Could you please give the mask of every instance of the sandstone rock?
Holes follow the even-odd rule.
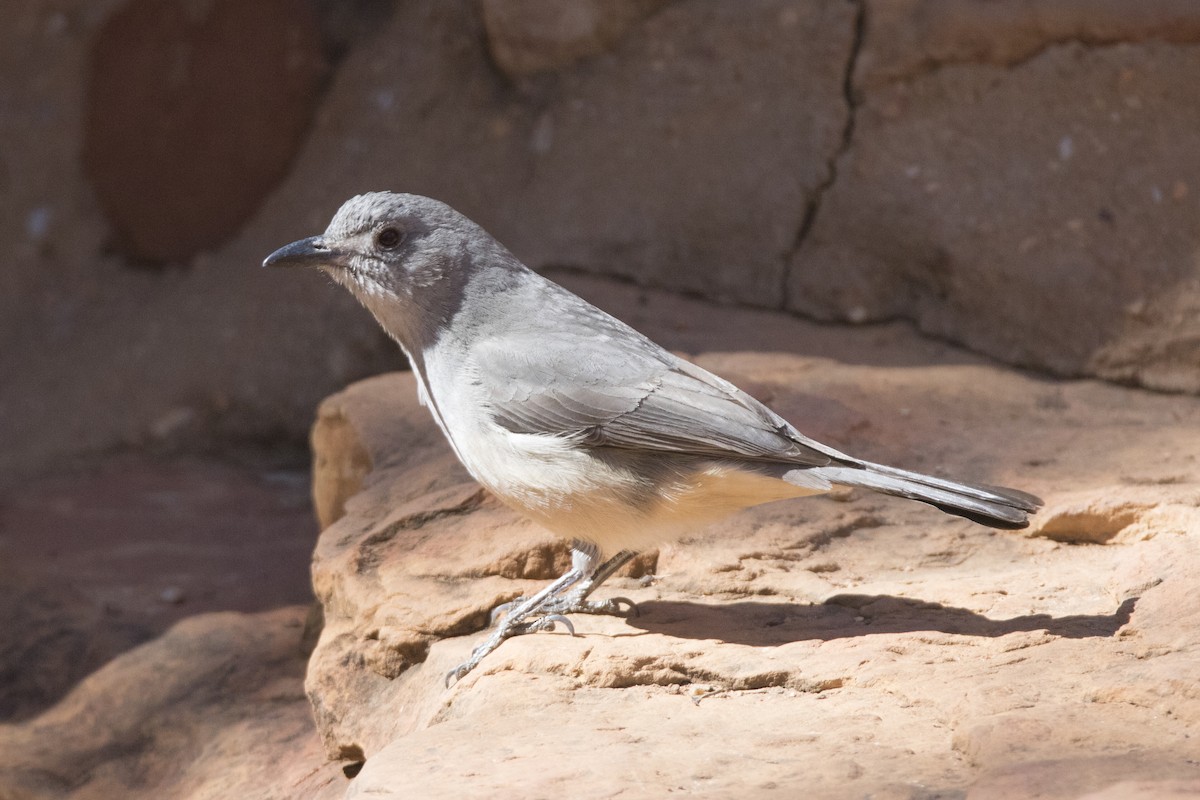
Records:
[[[0,721],[13,722],[32,716],[63,696],[73,685],[107,661],[113,655],[150,638],[148,626],[134,622],[107,618],[104,610],[90,603],[73,586],[42,583],[15,574],[7,563],[0,584],[0,630],[4,631],[0,644]]]
[[[314,437],[318,442],[351,442],[374,466],[318,545],[313,576],[327,619],[306,683],[328,754],[363,765],[347,796],[495,797],[518,785],[523,796],[661,795],[676,791],[711,797],[866,796],[1074,797],[1142,782],[1183,788],[1200,778],[1192,750],[1200,703],[1192,677],[1200,618],[1189,598],[1200,571],[1194,540],[1200,527],[1200,477],[1196,472],[1200,402],[1085,382],[1050,384],[1002,370],[945,346],[935,347],[900,329],[832,331],[776,315],[740,312],[640,292],[651,336],[681,320],[683,339],[705,340],[707,324],[728,322],[734,343],[765,337],[776,352],[708,354],[697,361],[739,382],[812,433],[865,457],[1037,491],[1048,499],[1046,518],[1027,535],[991,531],[920,506],[857,492],[764,506],[659,552],[652,579],[617,578],[607,590],[639,602],[637,618],[577,617],[578,637],[548,634],[511,639],[459,684],[444,690],[441,677],[482,638],[490,606],[541,585],[564,566],[564,545],[506,510],[470,483],[416,397],[408,375],[382,376],[328,399],[317,422],[353,429],[356,437]],[[605,296],[633,298],[635,290],[602,286]]]
[[[1022,0],[992,0],[984,4],[967,0],[866,0],[868,25],[856,68],[855,83],[862,88],[917,76],[952,63],[984,63],[1011,67],[1053,45],[1074,41],[1093,46],[1153,40],[1184,44],[1200,43],[1200,9],[1188,0],[1149,0],[1139,3],[1135,14],[1123,0],[1049,0],[1032,5]]]
[[[318,85],[325,68],[318,22],[310,4],[299,0],[266,0],[249,4],[226,0],[197,4],[133,0],[108,19],[93,43],[82,162],[115,234],[117,249],[137,261],[185,262],[199,252],[223,243],[244,224],[285,172],[301,144],[316,105]]]
[[[1187,310],[1197,305],[1194,242],[1200,234],[1200,216],[1196,212],[1200,169],[1190,157],[1200,125],[1200,88],[1176,77],[1200,68],[1198,48],[1147,43],[1109,47],[1052,46],[1008,69],[990,65],[955,64],[866,91],[856,112],[853,142],[838,162],[837,177],[824,197],[813,228],[791,264],[788,306],[814,316],[858,321],[906,317],[925,330],[1013,362],[1066,375],[1097,374],[1171,390],[1200,390],[1200,363],[1195,356],[1196,327]],[[1179,134],[1150,133],[1143,123],[1153,118],[1156,131]]]
[[[1159,800],[1175,798],[1188,798],[1200,795],[1200,781],[1178,780],[1122,781],[1105,789],[1085,795],[1080,800]]]
[[[536,72],[561,68],[583,57],[597,55],[609,47],[630,27],[670,0],[560,0],[556,2],[541,0],[481,0],[480,5],[487,32],[489,49],[494,60],[510,77],[517,78]]]
[[[274,453],[269,459],[244,450],[238,460],[154,457],[146,454],[113,454],[25,481],[18,490],[0,491],[0,723],[31,718],[59,701],[75,684],[126,650],[155,638],[184,617],[214,611],[254,612],[313,601],[306,571],[316,534],[302,464],[287,468]]]
[[[1176,488],[1146,487],[1117,485],[1061,495],[1052,506],[1045,509],[1032,524],[1029,534],[1062,542],[1103,544],[1111,542],[1130,542],[1165,534],[1184,534],[1191,523],[1194,509],[1200,505],[1200,493],[1185,493]]]
[[[331,798],[343,795],[345,779],[334,765],[322,765],[320,747],[302,691],[303,658],[298,649],[304,608],[291,607],[257,615],[213,614],[190,617],[162,637],[118,657],[79,684],[63,701],[38,717],[18,725],[0,725],[0,794],[7,798],[131,798],[188,797]]]
[[[312,475],[312,487],[314,507],[320,529],[324,530],[344,515],[346,501],[361,490],[364,477],[372,470],[373,462],[358,432],[346,419],[336,404],[326,402],[318,408],[318,417],[313,429],[310,442],[313,454]]]
[[[288,209],[322,227],[333,210],[328,197],[391,186],[442,198],[480,223],[535,269],[562,266],[772,307],[779,305],[785,253],[793,244],[807,204],[829,176],[828,165],[840,145],[848,114],[842,87],[854,37],[855,7],[837,0],[801,4],[772,0],[736,4],[704,0],[670,5],[630,28],[604,55],[578,62],[529,87],[500,92],[478,40],[486,33],[472,3],[415,3],[406,9],[375,42],[347,56],[314,128],[307,156],[299,162],[271,217]],[[418,25],[437,46],[407,49],[385,46]],[[329,175],[327,161],[344,159],[347,151],[385,155],[352,159],[338,175]],[[421,157],[394,158],[387,154],[397,140]],[[795,104],[778,104],[777,97],[804,98]]]
[[[520,215],[504,219],[496,232],[534,267],[564,266],[702,294],[707,297],[777,308],[787,253],[794,245],[807,205],[830,176],[828,165],[840,147],[849,112],[842,88],[854,40],[855,7],[840,0],[810,3],[760,2],[730,4],[718,1],[674,3],[630,31],[608,57],[591,60],[560,76],[549,104],[537,115],[529,142],[532,149],[531,179],[520,197]],[[604,165],[596,170],[580,169],[581,164]]]
[[[1170,291],[1164,291],[1145,302],[1135,300],[1126,307],[1126,315],[1118,335],[1095,352],[1089,361],[1087,369],[1104,378],[1127,384],[1140,384],[1162,390],[1195,393],[1200,382],[1197,377],[1200,348],[1200,279],[1183,279]],[[1177,195],[1182,183],[1176,183],[1173,195]]]

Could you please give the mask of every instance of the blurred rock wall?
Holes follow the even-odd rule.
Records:
[[[0,291],[0,477],[37,469],[62,455],[120,445],[302,436],[319,399],[356,378],[398,365],[400,357],[353,301],[316,275],[265,273],[256,266],[276,246],[319,231],[342,200],[364,190],[387,188],[436,195],[483,223],[531,266],[604,274],[726,301],[857,323],[896,318],[1011,363],[1062,375],[1092,375],[1161,389],[1200,392],[1200,7],[1190,0],[990,0],[303,0],[21,0],[0,27],[0,234],[8,245]]]

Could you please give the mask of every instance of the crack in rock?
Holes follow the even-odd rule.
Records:
[[[795,239],[790,249],[784,254],[779,297],[779,307],[786,310],[787,291],[793,259],[809,235],[821,206],[824,195],[837,179],[837,163],[848,150],[851,144],[855,127],[857,108],[859,103],[855,95],[854,78],[860,53],[863,45],[866,16],[865,0],[847,0],[855,6],[852,40],[843,74],[843,96],[846,104],[847,114],[840,141],[836,150],[828,159],[826,165],[826,177],[813,190],[805,205]]]

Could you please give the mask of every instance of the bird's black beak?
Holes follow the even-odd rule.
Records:
[[[322,236],[313,236],[287,245],[270,254],[263,262],[263,267],[293,267],[297,266],[318,267],[334,264],[340,260],[341,253],[327,246]]]

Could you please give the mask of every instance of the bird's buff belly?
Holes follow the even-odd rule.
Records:
[[[697,532],[734,512],[761,503],[819,493],[755,472],[752,464],[668,454],[648,454],[612,449],[587,450],[540,446],[533,458],[505,458],[505,471],[492,470],[489,463],[467,463],[474,476],[507,505],[561,536],[595,542],[608,555],[623,549],[644,550]]]

